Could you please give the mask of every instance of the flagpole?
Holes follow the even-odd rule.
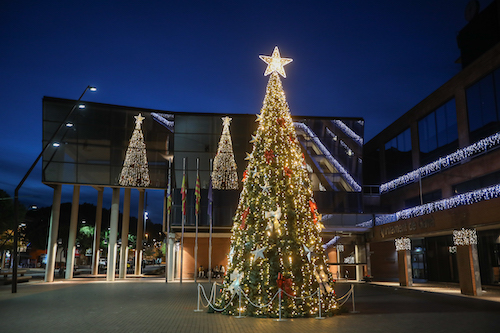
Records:
[[[209,283],[211,283],[212,261],[212,198],[212,183],[211,178],[212,168],[212,164],[213,160],[211,159],[210,158],[209,165],[210,163],[209,170],[210,175],[209,188],[208,208],[209,216],[209,265],[208,269],[209,279]]]
[[[172,160],[169,160],[168,165],[168,172],[167,199],[166,208],[167,210],[166,215],[166,219],[164,227],[164,231],[166,230],[165,246],[165,250],[166,255],[165,259],[165,282],[168,283],[168,276],[169,268],[168,270],[169,262],[169,251],[170,229],[170,219],[171,195],[172,195],[171,190],[172,185],[171,184],[171,174]]]
[[[184,157],[183,160],[183,189],[181,190],[181,194],[183,198],[181,206],[182,211],[181,234],[181,257],[180,278],[180,282],[182,285],[183,267],[183,263],[184,243],[184,235],[185,217],[186,219],[185,210],[185,200],[186,200],[185,196],[187,195],[187,191],[185,183],[186,171],[186,157]]]
[[[195,228],[195,249],[194,247],[195,264],[194,277],[195,283],[197,282],[197,278],[198,256],[198,234],[199,212],[198,213],[199,206],[199,201],[198,203],[200,192],[199,194],[200,189],[199,180],[199,158],[196,159],[197,165],[197,178],[195,192],[195,219],[196,223]]]

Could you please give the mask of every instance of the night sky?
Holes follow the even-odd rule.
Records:
[[[11,194],[41,150],[42,116],[42,96],[77,99],[88,85],[95,85],[99,91],[86,94],[84,100],[113,104],[176,111],[256,114],[260,111],[268,78],[262,75],[267,65],[258,58],[259,54],[270,55],[277,44],[283,57],[293,58],[293,62],[285,67],[287,77],[283,83],[292,115],[364,117],[365,121],[365,137],[367,141],[447,81],[461,69],[455,62],[460,55],[455,36],[465,25],[464,10],[469,0],[343,1],[189,1],[19,1],[0,2],[0,100],[2,120],[0,124],[0,188]],[[21,203],[48,206],[52,201],[52,189],[41,184],[41,162],[19,192]],[[152,222],[162,222],[156,194],[150,193],[148,201]],[[81,202],[95,202],[96,190],[86,188],[81,195]],[[63,185],[63,202],[70,201],[72,188]],[[493,1],[481,1],[481,10]],[[110,201],[110,192],[106,192],[106,206]]]

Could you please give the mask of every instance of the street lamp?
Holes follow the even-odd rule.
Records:
[[[89,85],[86,88],[65,118],[57,129],[53,134],[44,147],[16,188],[14,194],[14,220],[15,224],[14,233],[14,257],[13,261],[12,284],[12,293],[17,293],[17,267],[18,263],[17,260],[18,232],[17,228],[18,222],[18,194],[20,189],[32,171],[51,143],[56,147],[52,142],[55,137],[62,127],[66,125],[67,121],[76,108],[81,106],[85,107],[85,105],[79,103],[85,93],[89,90],[95,92],[97,88]]]

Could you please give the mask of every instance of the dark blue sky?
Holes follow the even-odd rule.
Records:
[[[96,85],[99,91],[85,94],[85,100],[129,106],[178,111],[233,113],[259,113],[268,79],[262,75],[267,65],[258,58],[259,54],[270,55],[275,45],[279,46],[282,56],[295,59],[285,68],[287,76],[283,83],[292,114],[318,116],[352,116],[365,118],[365,136],[368,140],[460,71],[460,65],[454,63],[459,56],[455,35],[465,25],[464,10],[468,0],[342,1],[130,1],[20,1],[0,2],[0,102],[2,120],[0,124],[0,188],[12,195],[15,187],[41,150],[41,103],[43,95],[77,99],[87,85]],[[21,199],[25,204],[51,205],[52,190],[42,184],[39,165],[20,192]],[[95,200],[95,191],[82,195],[82,202]],[[64,201],[70,201],[70,187],[64,190]],[[481,9],[493,1],[481,1]],[[158,223],[161,219],[153,214],[152,218]]]

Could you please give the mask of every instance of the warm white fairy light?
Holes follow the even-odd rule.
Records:
[[[239,188],[237,171],[237,167],[234,156],[231,137],[229,128],[232,118],[226,116],[222,118],[223,122],[223,129],[218,146],[218,150],[213,162],[212,181],[212,185],[214,189],[226,190]]]
[[[500,145],[500,132],[498,132],[469,146],[459,149],[453,153],[446,156],[442,157],[435,161],[406,174],[386,183],[380,185],[380,194],[408,184],[437,172],[457,164],[473,156],[494,148]]]
[[[300,129],[306,133],[314,142],[323,154],[328,161],[335,167],[347,182],[355,192],[361,192],[362,188],[353,178],[345,168],[334,158],[330,152],[324,145],[321,141],[307,125],[303,123],[298,122],[294,122],[294,126]]]
[[[454,230],[453,233],[453,237],[454,245],[457,246],[465,246],[477,244],[477,233],[475,229],[467,229],[463,228],[460,230]]]
[[[268,65],[264,74],[266,76],[274,72],[278,73],[285,78],[286,78],[286,74],[283,67],[294,60],[290,58],[281,58],[279,50],[277,46],[276,46],[272,54],[272,56],[268,56],[260,55],[259,58],[268,64]]]
[[[248,315],[276,317],[281,311],[285,317],[308,316],[317,312],[317,297],[313,297],[320,287],[314,273],[317,267],[327,267],[327,262],[319,229],[321,219],[314,201],[311,182],[289,110],[278,71],[274,70],[270,75],[262,108],[260,114],[257,118],[258,126],[251,140],[253,147],[247,158],[248,164],[244,173],[243,189],[240,194],[238,206],[234,215],[230,249],[230,259],[222,290],[216,305],[220,308],[227,308],[222,313],[229,314],[237,314],[240,307]],[[252,295],[252,299],[261,304],[267,303],[280,288],[289,295],[293,294],[297,298],[284,295],[281,309],[276,303],[261,308],[251,305],[248,298],[241,299],[241,306],[233,300],[231,292],[237,282],[229,277],[233,271],[246,272],[238,283],[243,293]],[[326,313],[332,314],[337,304],[333,292],[321,292],[322,308]],[[327,286],[333,283],[333,278],[327,270],[321,283]]]
[[[150,182],[148,165],[146,153],[147,153],[143,133],[141,127],[145,117],[143,117],[141,113],[135,117],[136,121],[134,130],[127,149],[126,154],[120,176],[119,183],[122,186],[145,187],[149,186]]]
[[[404,237],[400,237],[402,238],[397,238],[395,239],[395,243],[396,251],[402,251],[411,250],[411,242],[410,238]]]

